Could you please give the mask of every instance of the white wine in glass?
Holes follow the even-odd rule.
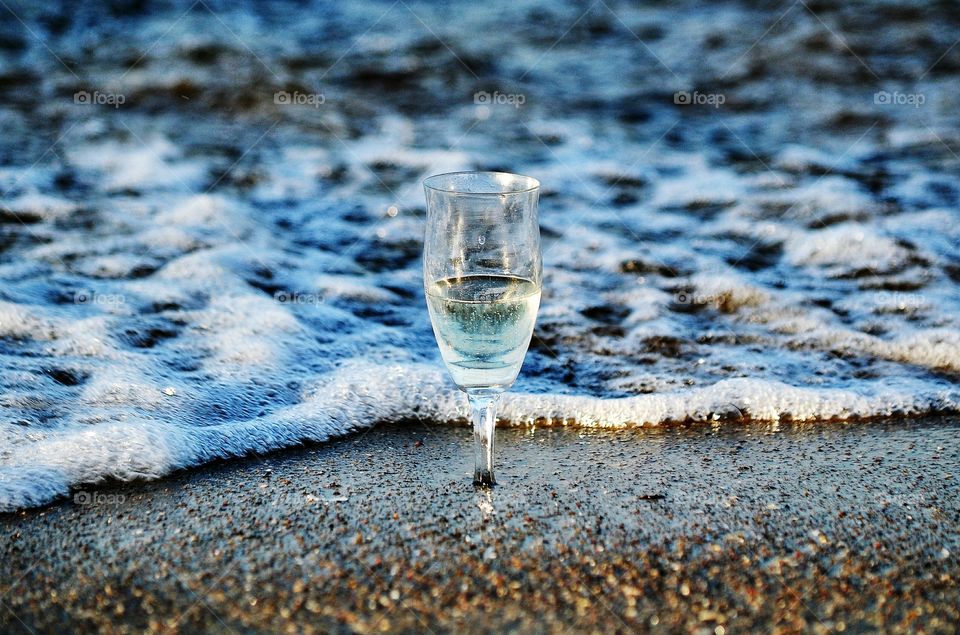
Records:
[[[475,484],[485,486],[494,485],[493,461],[496,408],[501,394],[515,382],[529,345],[540,301],[542,269],[537,211],[539,182],[529,177],[497,172],[460,172],[426,178],[427,220],[424,255],[424,281],[430,316],[441,355],[456,385],[467,394],[472,410],[476,451]]]

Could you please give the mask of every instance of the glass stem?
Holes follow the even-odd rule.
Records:
[[[474,485],[483,486],[493,486],[495,482],[493,468],[494,442],[496,419],[496,411],[501,396],[501,392],[482,392],[478,391],[468,393],[474,430],[475,466]]]

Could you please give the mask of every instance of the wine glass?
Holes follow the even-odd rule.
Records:
[[[540,302],[542,269],[537,209],[540,183],[531,177],[499,172],[459,172],[431,176],[424,181],[427,215],[424,255],[424,282],[429,312],[441,355],[456,385],[467,394],[472,413],[476,457],[474,485],[486,486],[494,485],[493,461],[496,412],[501,394],[514,383],[528,348]]]

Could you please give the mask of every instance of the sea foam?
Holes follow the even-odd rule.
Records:
[[[0,511],[41,505],[102,479],[154,478],[206,462],[330,439],[393,420],[463,425],[467,407],[442,368],[424,302],[420,263],[425,216],[421,179],[436,172],[505,168],[539,178],[545,286],[537,325],[520,379],[504,400],[499,424],[607,427],[802,421],[824,426],[862,418],[956,413],[960,407],[959,183],[954,152],[960,107],[955,91],[938,91],[935,83],[957,79],[947,63],[916,84],[937,108],[877,107],[875,83],[844,74],[857,67],[842,49],[808,46],[824,25],[809,13],[717,7],[643,8],[599,5],[558,44],[545,24],[574,22],[562,5],[513,3],[492,11],[488,3],[459,4],[457,29],[444,29],[445,9],[414,4],[377,20],[370,7],[326,4],[305,10],[199,9],[184,15],[154,11],[130,18],[121,39],[77,6],[51,34],[46,16],[24,5],[22,16],[95,87],[127,96],[120,108],[55,99],[77,79],[34,41],[16,55],[45,96],[0,104],[7,149],[0,172]],[[903,77],[928,64],[914,50],[883,47],[908,19],[879,7],[864,15],[866,38],[852,44],[870,65],[874,54]],[[723,91],[723,106],[678,104],[674,92]],[[277,91],[323,93],[319,107],[277,103]],[[521,107],[476,101],[477,91],[525,95]],[[946,29],[928,34],[948,51],[956,36]],[[423,25],[432,24],[447,46],[440,46]],[[655,58],[637,46],[642,33]]]

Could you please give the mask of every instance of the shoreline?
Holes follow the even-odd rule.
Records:
[[[198,469],[224,461],[235,461],[258,455],[289,451],[350,438],[378,426],[443,425],[454,428],[469,425],[465,395],[449,386],[444,369],[435,365],[422,368],[437,381],[424,383],[421,375],[412,376],[393,400],[361,386],[372,369],[358,366],[326,388],[327,399],[310,396],[305,402],[257,420],[185,428],[160,420],[135,420],[102,426],[86,426],[26,441],[32,461],[0,467],[0,515],[39,507],[62,500],[72,492],[95,484],[136,482],[141,478],[167,478],[179,471]],[[829,389],[821,402],[804,398],[812,395],[810,387],[790,386],[777,381],[733,378],[683,391],[605,399],[584,395],[511,392],[499,408],[500,429],[648,430],[722,425],[732,427],[774,425],[829,426],[908,421],[922,421],[960,416],[956,394],[944,394],[917,412],[908,408],[889,415],[890,405],[880,408],[880,403],[907,403],[895,395],[839,398]],[[743,396],[760,385],[764,390],[750,397]],[[344,392],[355,397],[343,402],[339,398]],[[415,389],[430,386],[426,397]],[[807,410],[791,407],[799,400]]]
[[[122,632],[251,632],[566,631],[636,632],[682,629],[714,634],[752,629],[824,632],[865,630],[949,632],[960,619],[959,535],[950,529],[960,515],[960,419],[936,418],[918,421],[852,424],[844,427],[783,424],[617,430],[503,428],[498,431],[498,486],[491,492],[476,492],[470,483],[470,434],[463,428],[425,423],[381,426],[331,442],[182,471],[157,481],[107,484],[74,491],[73,500],[3,516],[0,598],[5,608],[0,625],[5,632],[54,632],[64,627]]]

